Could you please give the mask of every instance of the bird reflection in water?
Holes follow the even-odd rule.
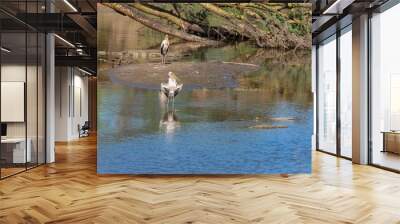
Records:
[[[180,123],[176,114],[175,111],[168,111],[166,112],[165,112],[161,120],[160,121],[160,130],[164,132],[168,135],[170,135],[176,132],[180,127]]]

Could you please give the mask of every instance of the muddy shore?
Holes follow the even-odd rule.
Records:
[[[160,83],[166,82],[168,78],[167,74],[171,71],[175,73],[179,79],[179,82],[184,84],[184,89],[205,88],[209,89],[228,88],[233,88],[237,86],[237,79],[238,77],[255,71],[259,69],[258,65],[229,62],[215,61],[207,62],[174,62],[163,65],[159,63],[149,63],[125,65],[118,67],[109,69],[107,75],[112,82],[127,85],[138,88],[158,89],[160,87]]]

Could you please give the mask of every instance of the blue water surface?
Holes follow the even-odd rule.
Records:
[[[311,165],[312,103],[297,96],[285,97],[262,90],[255,91],[251,89],[247,90],[229,89],[207,90],[191,90],[185,91],[177,97],[174,108],[166,108],[159,98],[159,91],[134,88],[116,84],[99,84],[99,108],[98,155],[98,173],[103,174],[259,174],[282,173],[311,173]],[[254,128],[258,125],[287,126],[287,128],[268,129]]]

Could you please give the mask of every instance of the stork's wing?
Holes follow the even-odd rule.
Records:
[[[160,46],[160,52],[162,55],[166,55],[168,51],[169,47],[169,45],[168,41],[163,40]]]
[[[167,84],[163,83],[161,83],[161,90],[164,94],[167,98],[168,96],[169,90]]]
[[[181,90],[182,90],[183,84],[179,84],[176,89],[174,93],[174,97],[178,95]]]
[[[164,46],[164,42],[162,42],[160,48],[160,53],[163,54],[164,52],[163,53]]]

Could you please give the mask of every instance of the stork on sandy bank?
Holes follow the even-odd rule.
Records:
[[[168,35],[165,35],[165,37],[161,44],[160,49],[160,51],[162,59],[162,64],[166,64],[166,57],[168,52],[169,46],[169,42]]]

